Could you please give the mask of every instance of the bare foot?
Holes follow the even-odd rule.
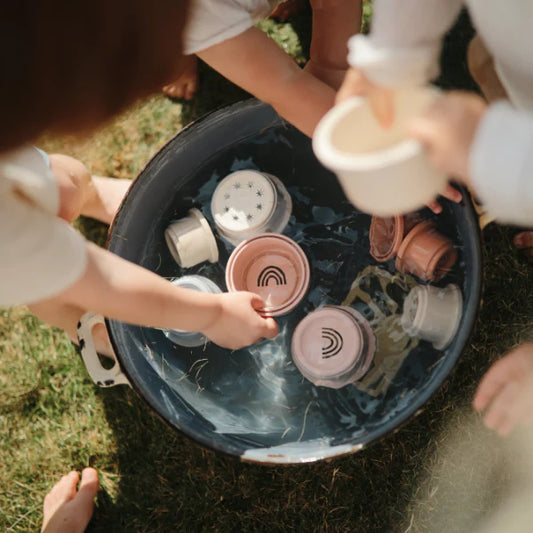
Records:
[[[184,71],[178,79],[164,86],[162,90],[164,94],[172,98],[183,98],[187,100],[191,100],[198,88],[198,72],[197,59],[195,55],[185,56]]]
[[[87,198],[81,210],[81,214],[98,220],[107,224],[111,224],[124,198],[132,183],[130,179],[121,179],[96,176],[92,176],[91,182],[88,189]]]
[[[304,8],[306,4],[306,0],[285,0],[279,4],[273,11],[270,15],[269,18],[278,22],[285,22],[293,16],[301,12]]]
[[[94,468],[85,468],[82,473],[79,489],[77,492],[76,487],[80,478],[78,472],[73,471],[60,479],[44,499],[42,533],[82,533],[86,528],[92,515],[94,506],[94,499],[99,488],[98,474]]]
[[[50,154],[50,165],[58,183],[60,202],[58,215],[69,222],[73,221],[81,214],[98,220],[107,224],[111,223],[127,191],[131,185],[131,180],[92,176],[87,168],[82,162],[64,154]]]
[[[519,233],[515,236],[513,241],[516,248],[517,248],[531,261],[533,261],[533,231],[524,231]]]

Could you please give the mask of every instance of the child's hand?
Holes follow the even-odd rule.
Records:
[[[216,320],[207,328],[202,331],[209,339],[220,346],[234,350],[250,345],[264,338],[274,338],[278,332],[278,326],[273,318],[264,318],[257,312],[264,307],[264,302],[259,296],[249,292],[234,292],[219,295],[220,311]]]
[[[474,397],[473,406],[475,410],[480,411],[488,408],[483,421],[487,427],[495,430],[502,436],[506,435],[518,424],[533,423],[533,343],[523,345],[512,351],[496,362],[491,367],[482,379]]]
[[[437,99],[422,116],[413,121],[410,130],[412,135],[427,147],[430,159],[437,168],[457,178],[468,185],[470,180],[469,169],[469,156],[476,131],[487,106],[484,100],[476,94],[456,91],[448,94]]]
[[[363,72],[351,67],[347,72],[345,79],[336,97],[336,104],[352,96],[360,95],[368,98],[372,109],[376,117],[383,127],[387,127],[391,126],[394,120],[394,91],[377,85],[367,79]],[[457,203],[462,200],[462,193],[448,184],[445,190],[441,192],[441,196]],[[442,212],[442,207],[436,199],[427,205],[435,214]]]
[[[352,96],[366,96],[369,100],[370,105],[376,117],[383,127],[390,127],[394,120],[394,106],[393,97],[394,91],[377,85],[372,82],[365,76],[363,72],[351,66],[347,71],[343,82],[336,96],[336,102],[337,104]]]

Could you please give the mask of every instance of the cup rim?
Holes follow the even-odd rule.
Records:
[[[421,155],[425,150],[422,144],[414,138],[405,139],[387,148],[366,153],[353,155],[338,149],[334,145],[331,140],[333,130],[349,111],[358,109],[368,104],[368,99],[360,96],[353,96],[331,108],[321,119],[313,132],[312,147],[317,157],[325,166],[338,172],[361,171],[367,171],[379,169],[403,162],[413,157]]]
[[[371,255],[379,262],[385,262],[393,258],[398,252],[403,240],[404,234],[404,219],[403,215],[395,215],[388,217],[381,217],[373,214],[371,221],[369,234],[370,250]],[[389,218],[393,220],[395,225],[393,234],[388,252],[384,254],[379,253],[373,243],[375,232],[375,223],[378,219],[383,220]]]
[[[204,232],[206,240],[207,245],[209,250],[209,254],[208,261],[212,263],[217,262],[219,255],[218,248],[214,234],[207,220],[201,211],[197,208],[192,208],[188,211],[190,215],[195,217],[199,222]]]
[[[266,233],[249,238],[243,241],[234,249],[227,262],[225,272],[225,278],[227,287],[229,291],[233,292],[238,290],[232,276],[234,266],[239,257],[248,246],[258,240],[271,239],[275,239],[280,240],[291,247],[301,269],[301,278],[298,289],[289,300],[278,306],[268,306],[260,310],[261,315],[267,317],[277,316],[288,313],[298,305],[304,296],[308,289],[310,280],[310,269],[309,262],[302,248],[295,241],[284,235],[275,233]]]

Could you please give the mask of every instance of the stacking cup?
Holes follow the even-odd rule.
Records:
[[[463,300],[460,289],[457,285],[451,284],[444,288],[440,288],[429,285],[420,285],[413,288],[405,299],[401,321],[404,330],[410,337],[417,337],[431,342],[436,349],[443,350],[450,344],[456,333],[461,320]]]
[[[360,210],[381,216],[392,216],[417,210],[435,198],[445,187],[449,177],[431,164],[421,143],[408,135],[411,120],[425,110],[439,94],[434,87],[398,90],[394,95],[394,121],[391,127],[384,127],[379,123],[367,98],[353,97],[335,106],[321,119],[313,134],[313,149],[320,162],[335,173],[348,199]]]
[[[370,250],[371,255],[379,262],[385,262],[395,257],[405,236],[422,219],[416,214],[411,214],[407,215],[398,215],[391,217],[384,217],[372,216],[369,234]]]
[[[180,287],[213,294],[222,293],[221,289],[212,281],[204,276],[196,275],[187,275],[172,281],[173,284]],[[186,347],[197,347],[205,344],[208,340],[202,333],[179,330],[163,330],[165,336],[175,344]]]
[[[180,267],[186,268],[194,266],[206,260],[213,263],[218,261],[218,249],[215,237],[207,221],[199,209],[194,208],[189,211],[188,216],[173,222],[165,231],[165,239],[170,252],[177,263]]]
[[[294,331],[291,344],[291,349],[293,361],[304,377],[316,385],[334,388],[340,388],[361,378],[367,371],[375,353],[376,343],[374,334],[368,322],[360,313],[348,306],[324,306],[307,315],[297,326]]]
[[[292,240],[285,236],[277,234],[264,234],[244,241],[235,249],[229,258],[226,267],[226,284],[229,291],[248,291],[258,294],[265,301],[265,306],[261,311],[262,316],[276,316],[286,314],[295,308],[303,298],[308,288],[310,277],[310,270],[308,260],[300,246]]]
[[[291,198],[285,187],[279,179],[269,174],[253,170],[239,170],[225,177],[218,185],[213,194],[211,202],[211,209],[216,227],[220,235],[236,246],[242,241],[267,232],[282,233],[286,226],[291,215],[292,205]]]
[[[457,259],[457,251],[451,241],[437,231],[433,223],[429,221],[423,221],[414,227],[403,240],[398,250],[395,265],[397,270],[403,273],[411,273],[425,281],[438,281],[448,273],[454,265]]]

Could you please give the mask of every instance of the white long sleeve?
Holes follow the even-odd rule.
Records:
[[[349,51],[348,60],[351,65],[364,71],[369,79],[380,85],[398,88],[421,85],[435,78],[439,72],[439,60],[443,36],[457,17],[463,4],[462,0],[374,0],[372,27],[370,35],[356,35],[349,40]]]
[[[499,222],[533,227],[533,113],[516,110],[509,102],[501,101],[490,106],[477,130],[470,156],[470,172],[474,189],[490,214]]]

